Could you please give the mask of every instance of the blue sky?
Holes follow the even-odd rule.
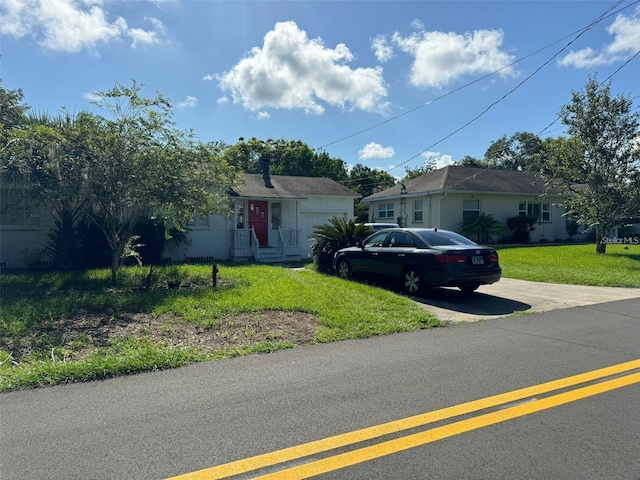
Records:
[[[591,74],[601,81],[611,77],[613,95],[624,94],[640,104],[640,55],[633,58],[640,50],[640,1],[250,1],[202,1],[14,0],[0,0],[0,74],[5,89],[21,88],[34,111],[56,113],[61,106],[76,111],[95,108],[90,104],[92,92],[109,90],[117,82],[128,86],[133,78],[144,85],[148,96],[158,91],[171,99],[178,128],[192,129],[201,140],[236,143],[239,137],[278,138],[302,141],[352,165],[360,163],[403,177],[405,167],[420,167],[429,159],[442,166],[469,155],[481,158],[491,142],[521,130],[552,137],[563,134],[563,125],[555,121],[561,106],[570,102],[572,90],[582,90]]]

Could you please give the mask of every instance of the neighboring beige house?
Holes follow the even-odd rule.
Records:
[[[315,225],[325,224],[335,215],[349,220],[353,218],[354,202],[361,195],[328,178],[320,178],[285,176],[272,176],[265,179],[259,174],[245,174],[243,184],[229,190],[228,194],[233,213],[229,218],[218,215],[197,216],[190,227],[187,242],[166,252],[164,256],[174,261],[195,260],[227,260],[242,261],[250,259],[267,262],[274,262],[307,258],[310,252],[310,237]],[[0,189],[0,267],[13,268],[22,268],[38,262],[38,254],[48,241],[48,233],[54,225],[53,218],[44,206],[30,202],[16,190]],[[46,259],[40,259],[39,263],[46,264]]]
[[[491,214],[503,224],[507,218],[521,214],[536,215],[539,221],[530,237],[531,241],[567,239],[565,208],[557,190],[545,190],[545,183],[536,173],[521,171],[486,169],[458,166],[447,166],[372,195],[361,200],[369,205],[369,221],[374,222],[395,222],[407,227],[439,228],[458,231],[461,223],[468,218],[476,217],[482,213]]]

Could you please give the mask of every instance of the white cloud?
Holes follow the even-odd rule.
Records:
[[[197,106],[198,105],[198,101],[197,97],[189,96],[187,96],[186,100],[179,102],[176,103],[176,107],[181,108],[193,108]]]
[[[374,51],[374,53],[379,62],[383,63],[389,60],[393,57],[393,48],[389,45],[386,37],[382,35],[378,35],[371,40],[371,47]]]
[[[0,33],[18,38],[31,35],[44,47],[53,51],[74,53],[83,50],[94,50],[98,45],[127,37],[132,38],[132,47],[157,43],[164,34],[164,27],[160,21],[154,18],[146,19],[153,27],[149,30],[138,28],[129,28],[125,19],[121,17],[109,22],[106,12],[101,8],[102,0],[0,0]]]
[[[264,111],[261,111],[257,113],[257,116],[258,120],[265,120],[270,118],[270,114],[269,113]]]
[[[320,114],[324,112],[324,104],[344,108],[355,108],[367,111],[382,111],[388,106],[383,100],[388,95],[381,67],[352,69],[347,64],[353,60],[353,55],[344,44],[338,44],[334,49],[326,48],[321,39],[309,39],[305,31],[299,29],[294,21],[276,23],[274,28],[265,35],[262,47],[254,47],[247,56],[220,77],[220,88],[230,93],[235,103],[241,104],[248,110],[257,111],[268,107],[288,109],[302,109],[309,113]]]
[[[202,81],[206,81],[207,82],[212,81],[216,78],[214,76],[210,74],[207,74],[203,76]]]
[[[411,23],[411,27],[415,30],[422,31],[424,30],[424,26],[420,19],[414,19]]]
[[[418,87],[433,87],[440,88],[455,81],[468,74],[484,74],[499,71],[503,77],[515,75],[515,70],[506,66],[513,62],[515,57],[501,50],[504,36],[503,31],[493,30],[481,30],[463,34],[421,30],[405,38],[397,32],[391,38],[401,50],[414,56],[414,61],[411,68],[410,83]],[[415,20],[412,25],[416,28],[421,26]]]
[[[129,29],[128,36],[133,39],[132,48],[136,48],[142,45],[150,45],[158,42],[157,32],[150,31],[146,31],[138,28]]]
[[[430,152],[425,152],[420,155],[425,159],[425,164],[433,162],[436,168],[439,169],[449,165],[453,165],[455,163],[450,155],[443,154],[439,152],[434,152],[428,151]]]
[[[384,147],[376,142],[371,142],[363,147],[358,153],[359,159],[364,160],[374,158],[390,158],[394,156],[396,151],[391,147]]]
[[[611,64],[626,59],[636,52],[640,50],[640,7],[637,7],[634,13],[630,16],[618,15],[611,25],[606,30],[614,37],[612,43],[604,46],[599,52],[589,47],[578,51],[572,51],[564,57],[559,59],[558,63],[563,66],[572,66],[578,68],[591,68],[597,66]]]
[[[163,23],[157,18],[150,17],[144,19],[152,24],[153,30],[145,30],[138,28],[133,28],[128,31],[128,36],[133,39],[132,48],[136,48],[139,46],[151,45],[161,43],[161,38],[166,37],[166,30]]]
[[[88,92],[88,93],[83,94],[83,98],[90,102],[98,102],[102,99],[99,96],[92,92]]]
[[[229,97],[225,96],[221,96],[223,97],[218,98],[217,103],[221,105],[228,104],[230,101]]]

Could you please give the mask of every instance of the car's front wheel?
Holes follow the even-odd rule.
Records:
[[[347,260],[343,258],[342,258],[338,260],[336,268],[337,274],[340,278],[345,279],[350,279],[352,275],[351,267],[350,266]]]
[[[424,281],[422,276],[419,270],[413,267],[408,267],[403,273],[401,279],[402,283],[401,285],[404,292],[410,295],[415,295],[419,293],[423,290],[424,285]]]

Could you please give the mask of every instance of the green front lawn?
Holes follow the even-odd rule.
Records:
[[[512,248],[500,248],[498,251],[504,277],[534,281],[567,284],[640,288],[640,245],[629,245],[626,250],[623,245],[608,245],[605,255],[596,254],[594,244],[580,244],[578,245],[557,245],[531,246]]]
[[[109,270],[67,273],[0,274],[0,391],[18,388],[97,379],[159,369],[171,368],[191,363],[233,356],[268,352],[310,343],[327,342],[422,329],[439,325],[437,319],[409,299],[388,290],[317,273],[311,270],[259,265],[220,265],[217,288],[212,287],[211,265],[181,265],[156,269],[153,279],[154,288],[144,290],[148,272],[146,268],[128,267],[121,269],[118,287],[109,285]],[[640,288],[640,246],[608,245],[606,255],[596,255],[594,245],[545,245],[498,249],[504,277],[544,282]],[[166,289],[167,281],[176,278],[183,282],[179,290]]]
[[[259,352],[268,352],[307,343],[326,342],[415,330],[439,325],[436,318],[407,298],[386,290],[317,273],[308,269],[294,269],[265,265],[220,266],[217,287],[212,287],[211,265],[182,265],[157,269],[153,283],[157,288],[144,290],[148,269],[135,267],[122,268],[117,289],[109,285],[109,270],[100,270],[77,273],[0,274],[2,305],[0,313],[0,390],[96,379],[151,370],[176,367],[194,362]],[[177,290],[166,289],[166,281],[178,277],[183,285]]]

